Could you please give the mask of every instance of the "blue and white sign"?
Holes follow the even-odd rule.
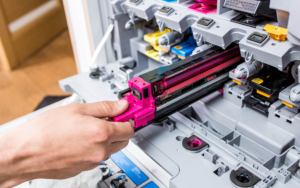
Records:
[[[136,166],[130,159],[121,152],[117,152],[119,153],[114,154],[110,157],[111,159],[132,181],[138,186],[140,185],[149,179],[149,177]],[[153,187],[148,187],[151,188]]]
[[[151,182],[142,187],[143,188],[160,188],[153,182]]]

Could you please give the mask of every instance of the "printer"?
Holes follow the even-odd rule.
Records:
[[[128,100],[131,107],[123,114],[114,118],[114,121],[132,121],[135,126],[135,134],[128,147],[99,164],[104,176],[97,185],[102,188],[154,188],[159,187],[182,188],[194,188],[198,187],[211,188],[300,188],[300,44],[299,12],[300,1],[295,0],[141,0],[95,0],[100,6],[101,14],[88,14],[94,38],[98,36],[97,27],[93,27],[101,15],[111,27],[108,33],[110,37],[105,43],[104,48],[112,54],[107,62],[98,61],[98,65],[91,66],[90,70],[60,81],[62,90],[80,95],[86,103],[110,100]],[[87,11],[93,11],[94,6],[87,6]]]

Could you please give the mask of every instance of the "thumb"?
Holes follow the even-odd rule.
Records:
[[[121,100],[119,101],[113,101],[115,102],[107,101],[102,102],[87,104],[85,104],[83,108],[83,113],[86,115],[95,117],[99,118],[103,118],[108,117],[112,118],[122,114],[123,113],[127,110],[128,106],[128,101],[126,100]]]

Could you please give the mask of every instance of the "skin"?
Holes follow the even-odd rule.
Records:
[[[117,152],[127,146],[129,139],[133,137],[134,131],[130,122],[121,123],[111,122],[108,119],[122,114],[128,107],[128,102],[124,100],[116,102],[103,102],[91,104],[73,104],[51,110],[35,118],[23,125],[12,131],[0,136],[0,188],[12,187],[27,181],[40,178],[49,179],[64,179],[72,177],[84,171],[93,169],[112,154]]]

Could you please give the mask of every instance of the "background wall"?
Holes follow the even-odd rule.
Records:
[[[67,27],[63,6],[61,0],[0,0],[0,50],[2,65],[2,69],[7,70],[11,70],[19,66],[27,59],[41,49],[58,35]]]
[[[5,24],[6,28],[0,27],[0,63],[0,90],[0,125],[32,112],[46,96],[69,96],[70,94],[62,91],[59,86],[58,81],[71,76],[77,73],[71,42],[67,27],[63,6],[59,0],[0,0],[0,9],[7,8],[17,12],[10,15],[0,11],[0,22],[2,24],[8,20],[15,19],[9,24]],[[23,6],[16,4],[21,2],[27,6],[39,5],[20,17],[16,18]],[[26,49],[21,51],[24,55],[28,49],[34,50],[20,62],[20,53],[18,53],[17,47]],[[14,58],[18,60],[15,68],[11,70],[8,66],[5,61],[9,61]],[[17,39],[21,41],[22,45],[12,42]],[[10,43],[7,43],[7,38],[3,37],[5,33],[9,37]],[[56,13],[59,17],[51,17]],[[47,21],[47,19],[52,19],[52,21]]]

